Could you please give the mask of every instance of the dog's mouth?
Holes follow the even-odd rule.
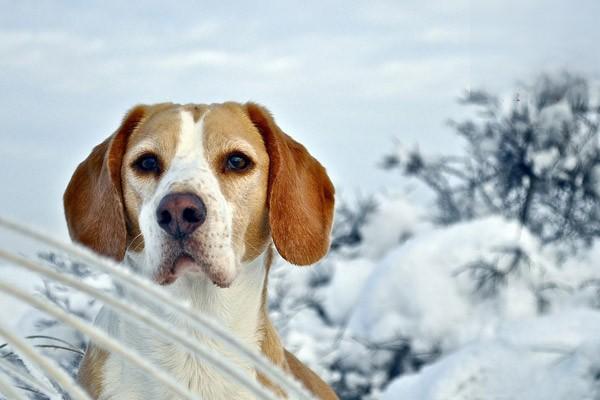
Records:
[[[161,285],[169,285],[176,281],[184,272],[196,272],[200,273],[201,271],[200,267],[192,256],[186,253],[182,253],[174,258],[172,262],[167,262],[162,265],[156,278],[156,281]]]
[[[189,274],[202,276],[203,275],[209,278],[212,283],[221,288],[227,288],[231,283],[231,279],[228,279],[216,266],[203,261],[193,256],[186,252],[181,252],[173,257],[169,257],[159,268],[158,272],[153,279],[160,285],[165,286],[172,284],[184,274]]]

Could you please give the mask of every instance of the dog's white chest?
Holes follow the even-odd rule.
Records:
[[[188,388],[191,392],[196,393],[203,399],[253,399],[254,397],[241,387],[225,377],[219,372],[202,361],[182,351],[175,349],[170,346],[166,346],[154,353],[153,361],[170,365],[170,373],[182,386]],[[180,398],[166,389],[161,384],[139,372],[134,371],[118,357],[111,355],[105,365],[104,375],[106,382],[106,390],[101,398],[107,400],[175,400]],[[234,364],[247,370],[248,374],[253,376],[255,372],[234,357],[222,356]],[[215,343],[212,347],[216,352],[222,354],[223,349]]]
[[[169,340],[159,336],[151,330],[128,323],[110,311],[103,309],[96,322],[115,335],[127,346],[170,373],[182,386],[197,394],[203,399],[223,400],[238,399],[242,400],[255,398],[249,392],[208,364]],[[177,280],[180,285],[176,290],[187,291],[186,297],[191,298],[194,306],[223,324],[240,340],[250,348],[259,352],[260,340],[258,336],[258,328],[262,287],[265,271],[262,256],[256,261],[246,266],[240,279],[228,289],[219,289],[209,282],[202,283],[197,278]],[[179,398],[153,379],[135,367],[126,363],[117,355],[111,353],[103,367],[103,387],[102,400],[174,400]],[[180,326],[179,332],[192,336],[222,359],[246,371],[252,379],[256,379],[255,371],[235,353],[230,351],[223,345],[186,328],[176,322],[174,326]]]

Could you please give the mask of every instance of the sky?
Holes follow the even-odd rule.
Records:
[[[599,78],[600,2],[593,0],[565,1],[544,0],[352,1],[209,2],[201,1],[162,2],[158,1],[0,1],[0,180],[0,213],[66,238],[61,196],[76,165],[87,156],[92,147],[114,132],[126,111],[135,104],[167,101],[204,103],[253,100],[268,106],[283,130],[304,144],[327,168],[341,196],[396,190],[405,184],[400,177],[380,170],[376,165],[397,141],[433,153],[459,150],[461,145],[445,122],[465,114],[455,100],[466,90],[480,88],[506,94],[541,73],[567,69],[594,79]]]

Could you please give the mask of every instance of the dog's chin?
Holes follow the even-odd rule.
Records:
[[[155,275],[155,280],[159,285],[166,286],[170,285],[186,274],[193,278],[200,279],[207,278],[215,285],[221,288],[226,288],[230,286],[233,279],[222,273],[218,273],[218,268],[203,262],[197,260],[187,253],[183,253],[163,263],[159,269],[159,273]]]

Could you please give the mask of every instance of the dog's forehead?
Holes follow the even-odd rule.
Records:
[[[252,147],[257,152],[261,151],[264,147],[263,140],[258,131],[239,105],[235,103],[223,103],[225,104],[211,105],[202,119],[205,146],[207,146],[207,150],[224,145],[233,145],[244,142]]]
[[[135,130],[130,137],[128,141],[128,148],[134,148],[140,145],[146,145],[143,147],[149,147],[153,150],[160,150],[169,153],[173,151],[181,130],[182,120],[181,122],[180,111],[181,107],[177,105],[170,105],[158,110],[155,109],[156,106],[150,106],[147,112],[149,114]]]
[[[165,106],[158,110],[150,110],[150,115],[135,131],[130,138],[128,147],[132,148],[141,143],[152,142],[153,146],[164,152],[171,153],[175,148],[184,128],[182,114],[187,114],[193,118],[194,124],[202,123],[203,142],[211,147],[225,142],[232,143],[242,140],[259,149],[264,148],[262,138],[258,131],[246,115],[240,105],[236,103],[209,104],[201,104],[171,105]]]

